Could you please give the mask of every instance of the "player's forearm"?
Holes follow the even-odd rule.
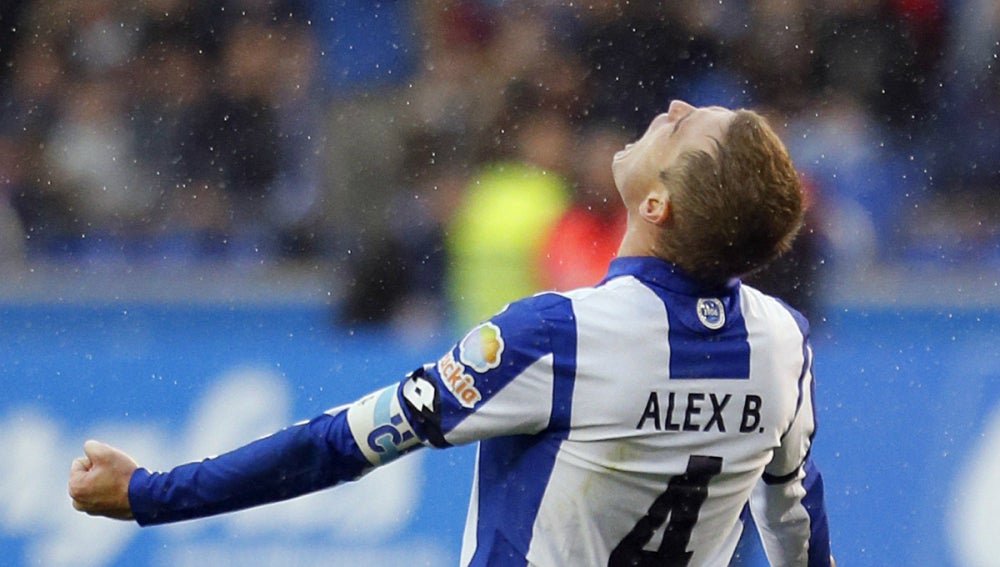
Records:
[[[141,468],[132,475],[129,485],[129,501],[136,520],[141,525],[160,524],[213,515],[291,498],[356,478],[371,466],[358,449],[347,425],[346,410],[333,415],[323,415],[306,423],[294,426],[225,454],[199,462],[182,465],[166,473],[151,473]]]

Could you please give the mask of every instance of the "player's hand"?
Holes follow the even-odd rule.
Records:
[[[133,518],[128,499],[128,485],[133,472],[138,468],[137,463],[127,454],[106,444],[92,440],[87,440],[83,447],[85,455],[73,460],[70,469],[68,488],[75,509],[90,514],[125,520]]]

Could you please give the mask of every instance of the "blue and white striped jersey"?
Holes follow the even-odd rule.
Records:
[[[137,470],[130,485],[130,502],[139,523],[160,523],[226,511],[293,496],[353,478],[421,445],[443,447],[479,441],[473,490],[463,544],[462,564],[476,566],[538,565],[543,566],[718,566],[727,565],[742,531],[742,516],[749,504],[772,566],[829,566],[829,542],[820,476],[808,458],[814,428],[812,358],[806,321],[791,308],[737,281],[718,290],[707,290],[666,262],[650,256],[614,259],[606,279],[597,286],[559,294],[547,293],[517,301],[475,328],[439,360],[416,371],[399,384],[216,459],[185,465],[165,474]],[[294,487],[275,479],[295,477]]]

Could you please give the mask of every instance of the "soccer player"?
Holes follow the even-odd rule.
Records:
[[[197,518],[290,498],[347,481],[418,448],[479,442],[474,481],[461,559],[463,565],[490,566],[721,566],[731,559],[748,509],[753,515],[770,563],[777,566],[827,566],[831,560],[821,477],[809,457],[814,428],[812,356],[806,319],[780,301],[742,284],[738,277],[763,265],[790,247],[802,219],[802,189],[784,146],[763,119],[752,111],[694,107],[675,100],[639,140],[615,154],[611,166],[628,214],[626,233],[602,283],[565,293],[544,293],[514,302],[474,328],[436,362],[417,369],[396,384],[223,455],[160,473],[141,469],[128,455],[103,443],[88,441],[70,469],[69,491],[77,510],[150,525]]]

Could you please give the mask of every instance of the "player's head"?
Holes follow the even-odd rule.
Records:
[[[749,110],[732,111],[721,107],[696,108],[680,101],[673,101],[667,113],[657,116],[640,139],[616,154],[613,163],[615,179],[629,213],[629,231],[645,235],[646,251],[671,261],[698,278],[711,282],[719,282],[748,273],[764,265],[788,249],[802,222],[803,204],[801,185],[786,149],[764,118]]]

